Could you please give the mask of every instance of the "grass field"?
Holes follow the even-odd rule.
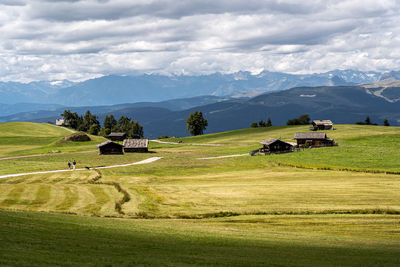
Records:
[[[102,137],[93,137],[93,141],[79,144],[62,141],[71,132],[48,124],[8,123],[0,125],[0,157],[32,155],[36,156],[0,160],[0,175],[47,170],[65,169],[67,160],[77,159],[78,167],[93,167],[135,162],[155,156],[163,158],[149,164],[98,170],[88,170],[30,175],[0,179],[1,252],[7,257],[0,257],[0,265],[28,265],[33,262],[37,265],[129,265],[133,264],[154,265],[227,265],[322,266],[395,266],[400,264],[400,174],[400,151],[397,144],[400,139],[400,129],[396,127],[337,125],[335,131],[327,131],[328,136],[340,143],[338,147],[302,150],[294,153],[266,156],[248,156],[214,159],[198,159],[233,154],[243,154],[260,147],[259,142],[268,138],[281,138],[290,142],[295,132],[307,132],[306,126],[246,129],[223,133],[169,140],[183,142],[179,145],[150,143],[151,153],[99,156],[94,145],[103,141]],[[41,135],[42,139],[21,145],[23,139],[32,140]],[[14,131],[21,139],[13,139]]]
[[[0,211],[0,248],[1,254],[0,265],[27,266],[37,265],[48,266],[60,265],[71,266],[130,266],[134,265],[165,266],[209,265],[248,266],[264,265],[275,266],[398,266],[400,262],[400,242],[392,237],[399,233],[398,225],[399,216],[368,215],[282,216],[248,216],[195,220],[125,220],[41,213],[13,212]]]

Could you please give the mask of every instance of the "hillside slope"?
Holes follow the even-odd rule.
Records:
[[[199,106],[193,106],[189,109],[173,111],[169,109],[175,106],[181,107],[193,105],[197,100],[193,102],[186,99],[147,104],[143,103],[110,106],[88,107],[73,109],[82,114],[88,109],[99,116],[101,121],[108,114],[112,113],[117,116],[128,116],[140,122],[144,127],[145,136],[153,138],[166,134],[172,136],[185,136],[190,135],[186,130],[186,120],[190,113],[196,110],[201,110],[209,123],[206,133],[211,133],[244,128],[248,128],[251,122],[265,120],[270,117],[274,125],[285,125],[288,119],[295,118],[302,114],[309,114],[312,119],[330,119],[337,123],[347,123],[352,124],[358,121],[364,121],[368,115],[374,123],[382,124],[384,119],[388,119],[391,125],[400,125],[400,101],[394,101],[399,97],[400,87],[389,86],[383,93],[384,97],[377,95],[376,90],[381,90],[379,84],[377,88],[357,86],[333,86],[311,87],[298,87],[283,91],[259,95],[250,99],[232,99],[224,101],[220,98],[205,99],[211,104]],[[0,118],[0,120],[28,120],[42,122],[55,120],[61,110],[57,112],[33,112]]]
[[[126,153],[122,155],[98,155],[97,151],[83,151],[59,141],[49,144],[54,149],[70,148],[70,153],[49,153],[41,147],[43,155],[0,160],[0,174],[62,169],[67,171],[48,173],[44,172],[0,179],[0,236],[4,237],[0,245],[0,265],[45,266],[52,265],[166,265],[234,265],[345,266],[397,266],[400,261],[400,235],[398,228],[400,209],[399,149],[400,127],[354,125],[335,125],[336,130],[327,131],[328,136],[339,142],[339,146],[304,150],[286,154],[249,156],[247,152],[260,147],[259,142],[270,137],[291,141],[295,132],[308,132],[308,126],[279,126],[245,129],[169,140],[183,143],[165,144],[150,142],[150,153]],[[5,141],[1,136],[20,136],[31,142],[40,137],[47,138],[63,136],[64,129],[45,124],[8,123],[0,124],[0,143],[7,144],[10,150],[16,149],[23,140]],[[132,162],[155,156],[163,158],[150,164],[122,166],[116,168],[67,170],[66,161],[76,159],[80,167],[91,167]],[[232,154],[246,154],[236,157],[217,157]],[[49,140],[43,139],[46,148]]]
[[[279,92],[264,94],[248,100],[234,100],[216,103],[179,112],[170,113],[160,117],[158,120],[146,120],[146,118],[137,118],[144,126],[146,135],[157,136],[164,134],[182,136],[189,135],[186,131],[186,119],[190,113],[196,110],[201,110],[208,121],[209,125],[206,132],[210,133],[249,127],[249,124],[254,121],[266,120],[269,116],[272,120],[273,125],[285,125],[288,119],[295,118],[302,114],[309,114],[312,119],[330,119],[336,123],[354,123],[358,121],[364,121],[366,116],[370,116],[373,122],[381,124],[386,117],[392,125],[400,125],[400,102],[391,103],[380,97],[367,93],[365,88],[354,86],[337,86],[333,87],[301,87]]]
[[[83,142],[63,142],[64,137],[71,135],[73,131],[65,128],[45,123],[15,122],[10,122],[8,123],[0,123],[0,157],[17,156],[48,153],[58,153],[72,151],[83,151],[88,149],[93,150],[93,146],[104,140],[104,137],[90,136],[93,141]]]

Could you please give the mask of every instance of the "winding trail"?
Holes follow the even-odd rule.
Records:
[[[72,133],[75,133],[76,131],[72,129],[62,126],[55,125],[53,124],[48,124],[53,126],[56,127],[61,128]],[[45,122],[44,124],[46,124]]]
[[[175,142],[163,141],[155,139],[151,140],[150,141],[158,143],[167,144],[183,145],[187,145],[202,146],[224,146],[221,144],[209,144],[193,143],[181,143]]]
[[[48,171],[43,171],[27,173],[10,174],[6,175],[1,175],[0,178],[1,179],[13,177],[17,177],[21,176],[39,174],[53,173],[66,172],[88,170],[87,168],[80,168],[75,170],[69,169],[56,170]],[[110,166],[92,167],[88,169],[101,169],[112,168],[129,166],[133,165],[146,164],[156,161],[162,158],[163,157],[153,157],[138,162],[125,164],[115,165]]]
[[[248,156],[249,154],[247,153],[245,154],[236,154],[230,155],[218,156],[212,157],[198,158],[196,159],[201,160],[213,159],[228,158],[235,157]]]

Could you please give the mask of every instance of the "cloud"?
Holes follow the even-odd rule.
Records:
[[[0,80],[17,80],[21,81],[59,79],[79,80],[109,74],[127,74],[149,72],[169,74],[199,74],[204,73],[266,70],[299,73],[319,72],[347,68],[382,71],[400,68],[400,20],[398,16],[400,9],[399,1],[350,0],[346,1],[326,0],[300,1],[290,0],[248,1],[230,0],[195,0],[191,1],[153,0],[68,0],[58,1],[52,0],[0,1]]]

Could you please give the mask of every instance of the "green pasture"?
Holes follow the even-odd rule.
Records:
[[[0,265],[5,266],[144,266],[186,266],[190,265],[213,266],[377,266],[398,266],[400,262],[399,215],[333,215],[245,216],[196,220],[126,220],[45,213],[0,211]]]
[[[89,151],[96,151],[95,145],[105,141],[105,138],[90,135],[91,141],[87,142],[68,142],[64,141],[64,137],[73,133],[67,130],[67,129],[46,123],[14,122],[10,123],[0,123],[0,157],[7,157],[38,154],[55,154],[68,152]]]
[[[65,142],[64,137],[72,133],[55,125],[27,123],[0,123],[0,175],[29,172],[66,169],[68,160],[77,160],[77,168],[105,166],[136,162],[152,157],[162,157],[160,160],[147,164],[97,170],[89,169],[64,172],[35,174],[0,179],[0,252],[0,265],[89,265],[93,266],[162,265],[221,265],[324,266],[395,266],[400,264],[400,151],[398,147],[400,139],[400,129],[396,127],[349,125],[335,125],[336,130],[327,131],[327,135],[340,144],[336,147],[306,149],[286,154],[249,156],[248,152],[261,147],[260,142],[268,138],[278,138],[291,142],[295,132],[308,132],[308,126],[298,126],[246,129],[194,137],[168,139],[164,141],[183,141],[179,144],[163,144],[150,142],[150,153],[127,153],[123,155],[99,155],[95,145],[106,139],[93,136],[91,142]],[[206,159],[233,154],[247,154],[239,157]]]

